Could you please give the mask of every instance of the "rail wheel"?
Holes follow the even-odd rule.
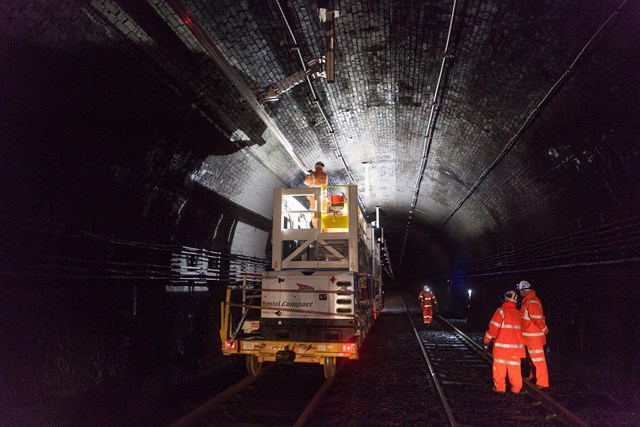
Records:
[[[254,376],[258,375],[260,371],[262,366],[262,362],[259,362],[258,358],[256,355],[252,354],[247,354],[246,357],[246,368],[248,373]]]
[[[324,362],[324,372],[325,378],[331,378],[335,376],[336,370],[336,358],[334,357],[325,357]]]

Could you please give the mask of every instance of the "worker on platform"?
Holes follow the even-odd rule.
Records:
[[[304,182],[307,186],[312,187],[318,187],[322,189],[321,194],[325,191],[325,188],[327,184],[327,174],[323,171],[324,165],[321,161],[317,161],[315,165],[315,171],[309,170]],[[315,211],[317,210],[315,195],[308,195],[307,197],[310,203],[310,210]],[[316,229],[316,221],[315,216],[312,220],[312,226]],[[324,205],[321,209],[324,211]]]
[[[324,165],[322,162],[318,161],[315,165],[315,171],[309,170],[304,182],[307,186],[312,187],[319,187],[321,188],[327,186],[327,174],[323,171]],[[309,200],[311,204],[311,209],[315,209],[315,199],[313,195],[309,195]]]
[[[492,369],[494,386],[493,391],[500,393],[506,393],[506,380],[507,376],[511,387],[511,392],[515,394],[521,394],[522,382],[521,359],[525,357],[525,350],[524,341],[521,329],[520,312],[516,306],[518,298],[516,291],[510,290],[505,293],[503,304],[494,313],[489,323],[489,327],[485,334],[483,339],[485,352],[488,350],[488,346],[493,340],[493,362]]]
[[[531,284],[527,280],[522,280],[517,284],[517,288],[523,298],[520,310],[521,314],[521,322],[522,332],[527,352],[527,357],[530,367],[529,380],[535,380],[536,387],[541,389],[549,387],[549,378],[545,355],[544,347],[546,343],[546,336],[549,330],[546,324],[545,318],[541,302]]]
[[[418,296],[423,312],[423,324],[430,324],[432,320],[433,314],[433,309],[438,307],[437,300],[434,293],[430,289],[426,284],[421,291]]]

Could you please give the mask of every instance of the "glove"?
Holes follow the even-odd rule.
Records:
[[[485,353],[488,353],[489,351],[489,349],[488,344],[484,344],[483,347]]]

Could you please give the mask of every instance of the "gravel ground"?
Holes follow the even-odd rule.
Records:
[[[353,426],[439,426],[448,425],[442,414],[442,410],[434,395],[423,358],[399,295],[388,295],[384,311],[366,340],[359,359],[355,361],[345,361],[340,368],[333,387],[307,425],[312,426],[340,425],[344,427]],[[571,369],[564,365],[549,363],[552,386],[548,392],[553,398],[559,401],[593,427],[623,427],[640,426],[640,409],[626,402],[615,402],[603,393],[597,391],[597,387],[588,384],[578,368]],[[462,330],[466,330],[476,341],[481,342],[484,331],[471,331],[464,320],[453,320],[453,324]],[[525,398],[517,404],[536,406],[535,401]],[[419,311],[417,304],[413,308],[413,299],[407,298],[412,311]],[[486,382],[491,382],[489,369]],[[550,420],[549,425],[557,423]]]
[[[614,393],[608,393],[612,387],[617,387],[613,382],[603,387],[602,382],[594,376],[579,363],[571,358],[563,358],[557,354],[550,354],[548,358],[548,365],[551,387],[545,392],[590,425],[594,427],[635,427],[640,426],[640,407],[635,403],[640,401],[640,390],[628,384],[624,400],[613,398]],[[455,326],[464,331],[478,342],[481,342],[484,332],[469,332],[469,325],[463,320],[448,320]]]
[[[433,398],[433,394],[422,355],[416,343],[416,338],[398,295],[387,296],[384,312],[365,341],[360,358],[354,361],[345,361],[340,368],[331,391],[327,395],[307,426],[325,426],[329,425],[352,426],[413,426],[444,425],[446,421],[441,414],[441,410]]]

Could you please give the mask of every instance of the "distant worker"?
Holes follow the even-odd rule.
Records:
[[[420,300],[423,312],[423,324],[430,324],[432,320],[434,306],[437,307],[438,305],[437,300],[434,294],[429,287],[425,285],[420,293],[419,292],[418,299]]]
[[[530,366],[529,380],[535,380],[536,387],[541,389],[549,387],[549,378],[544,349],[546,342],[546,336],[549,331],[545,319],[541,302],[529,281],[524,280],[517,283],[517,288],[523,298],[521,308],[521,321],[522,331],[528,355],[527,356]]]
[[[516,306],[518,296],[516,292],[512,290],[504,294],[504,302],[494,313],[483,339],[485,351],[488,349],[488,344],[494,341],[492,354],[493,358],[492,370],[493,374],[494,391],[498,393],[506,393],[506,378],[508,377],[512,393],[521,395],[522,382],[521,359],[525,357],[525,348],[521,328],[520,312]]]
[[[321,188],[321,197],[324,190],[327,184],[327,174],[323,171],[324,165],[322,162],[318,161],[315,165],[315,171],[309,170],[304,182],[307,186],[312,187],[317,187]],[[307,198],[311,204],[309,208],[312,212],[317,210],[315,195],[308,195]],[[317,227],[317,221],[314,215],[311,221],[312,227],[315,228]],[[325,208],[325,203],[323,200],[323,206],[321,206],[321,212],[324,212]]]
[[[327,174],[323,171],[324,165],[322,162],[318,161],[315,165],[315,171],[309,170],[304,182],[307,186],[312,187],[319,187],[321,188],[327,186]],[[308,199],[310,202],[310,209],[315,210],[316,208],[315,201],[315,197],[309,194]]]

